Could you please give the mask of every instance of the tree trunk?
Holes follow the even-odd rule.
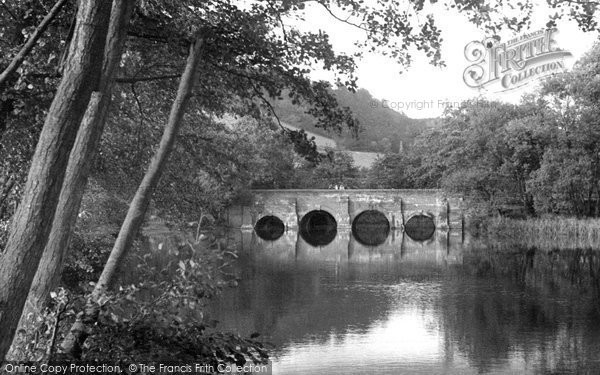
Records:
[[[19,327],[25,329],[36,317],[43,307],[50,293],[58,284],[65,257],[69,247],[72,231],[77,219],[91,164],[103,131],[110,100],[110,94],[121,57],[131,13],[135,4],[135,0],[116,0],[113,4],[106,41],[102,73],[99,84],[98,91],[93,92],[71,152],[62,188],[48,241],[33,281],[28,298],[23,310]],[[20,344],[14,338],[13,348]]]
[[[100,296],[110,284],[116,273],[118,265],[122,260],[139,230],[143,221],[149,202],[161,176],[173,147],[174,142],[182,122],[183,116],[195,82],[196,72],[202,49],[203,39],[198,39],[190,48],[190,53],[187,60],[185,69],[178,88],[177,95],[172,105],[168,121],[162,136],[158,149],[152,159],[131,203],[125,219],[108,260],[94,290],[94,297]]]
[[[85,311],[79,314],[69,333],[61,345],[62,354],[67,357],[79,357],[83,343],[89,334],[89,326],[97,319],[98,307],[95,302],[106,290],[117,274],[118,266],[122,261],[132,242],[140,228],[153,192],[158,183],[172,149],[177,134],[196,79],[197,66],[199,62],[204,40],[199,37],[191,46],[185,69],[182,75],[176,97],[171,108],[169,118],[161,139],[159,146],[131,203],[127,214],[109,258],[97,283]]]
[[[0,260],[0,361],[4,358],[13,338],[33,279],[48,238],[59,197],[68,157],[76,136],[79,125],[86,109],[92,92],[97,88],[102,66],[102,60],[111,1],[82,1],[77,16],[77,25],[67,61],[64,74],[46,118],[32,161],[22,199],[13,218],[12,226],[6,248]]]
[[[71,152],[62,188],[47,245],[41,260],[28,297],[28,305],[41,307],[52,289],[56,288],[62,267],[64,257],[68,249],[72,231],[77,219],[91,164],[103,131],[110,100],[110,94],[119,62],[120,62],[130,16],[135,0],[116,0],[113,5],[107,38],[103,70],[100,82],[99,90],[93,93],[76,138],[75,144]]]
[[[93,92],[91,98],[70,157],[68,166],[48,241],[34,278],[18,324],[18,329],[26,332],[30,331],[31,327],[35,327],[37,319],[51,290],[57,285],[65,256],[69,245],[71,230],[75,223],[85,184],[82,174],[88,167],[82,153],[86,151],[85,148],[94,136],[93,119],[103,115],[101,106],[104,96],[97,92]],[[27,343],[20,342],[19,335],[15,335],[10,349],[6,355],[6,360],[17,362],[23,360],[16,354],[20,352],[19,347]],[[73,217],[68,217],[68,213],[74,213]]]

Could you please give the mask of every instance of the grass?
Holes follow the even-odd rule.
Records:
[[[344,151],[351,155],[353,159],[356,166],[360,168],[370,168],[376,161],[377,157],[382,156],[382,154],[373,152],[353,151]]]
[[[489,236],[504,240],[513,241],[526,245],[551,249],[555,248],[566,249],[596,248],[600,249],[600,218],[587,218],[547,217],[523,219],[514,219],[502,217],[498,217],[488,220],[486,227],[486,231]]]

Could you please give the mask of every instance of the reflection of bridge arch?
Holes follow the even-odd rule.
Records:
[[[333,241],[337,233],[337,223],[334,217],[328,212],[324,210],[313,210],[303,216],[300,222],[300,234],[307,243],[313,246],[324,246]]]
[[[285,231],[285,226],[282,220],[275,216],[271,215],[267,215],[260,218],[255,224],[254,228],[258,236],[262,239],[272,241],[276,240],[282,236]]]
[[[416,213],[410,216],[404,225],[404,232],[412,239],[416,241],[424,241],[430,239],[433,235],[436,228],[435,223],[435,219],[434,215],[427,213],[419,212],[421,213]]]
[[[355,239],[360,243],[366,246],[376,246],[384,243],[390,231],[390,223],[386,216],[382,212],[375,210],[366,210],[359,213],[354,219],[352,223],[352,233]]]

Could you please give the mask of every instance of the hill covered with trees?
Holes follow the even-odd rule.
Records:
[[[359,126],[357,133],[346,130],[339,133],[319,127],[314,117],[307,113],[306,109],[296,104],[284,94],[282,100],[273,100],[272,104],[275,112],[281,121],[296,127],[325,136],[333,138],[341,148],[356,151],[366,151],[383,153],[390,152],[398,152],[401,142],[405,148],[412,143],[417,135],[432,124],[431,119],[413,119],[402,113],[381,105],[381,101],[373,97],[367,89],[359,89],[354,93],[344,88],[339,88],[332,91],[340,106],[349,108],[358,120]]]

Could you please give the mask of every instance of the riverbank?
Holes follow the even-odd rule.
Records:
[[[81,356],[81,360],[113,363],[134,359],[139,362],[162,361],[186,363],[227,364],[244,359],[249,363],[265,363],[268,355],[264,345],[255,338],[240,337],[220,330],[216,323],[205,318],[204,307],[224,289],[237,285],[237,276],[230,266],[237,257],[234,250],[227,248],[222,230],[211,226],[198,227],[182,218],[178,220],[165,215],[163,219],[158,210],[151,208],[138,238],[121,266],[117,284],[103,299],[97,323],[93,326]],[[72,325],[76,313],[83,310],[92,285],[97,280],[111,250],[127,208],[127,200],[109,191],[92,181],[84,197],[73,239],[61,278],[61,287],[53,293],[47,309],[36,316],[20,332],[9,358],[21,361],[50,361],[54,359],[63,338]]]

